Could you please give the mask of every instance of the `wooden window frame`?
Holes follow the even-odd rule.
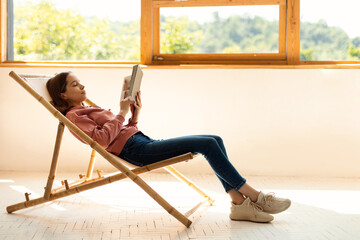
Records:
[[[0,67],[77,67],[126,68],[135,63],[140,63],[146,65],[158,66],[161,68],[171,65],[174,67],[188,67],[193,68],[197,66],[203,68],[222,66],[226,68],[249,67],[262,68],[260,67],[289,68],[285,65],[289,65],[295,68],[360,68],[360,61],[300,61],[300,0],[195,0],[141,0],[140,41],[140,62],[132,62],[108,61],[104,62],[94,61],[58,62],[60,61],[44,62],[33,62],[7,61],[7,0],[0,0]],[[264,54],[237,54],[206,54],[206,57],[198,58],[197,54],[179,54],[175,57],[169,56],[175,54],[167,54],[168,61],[163,61],[155,60],[155,56],[163,56],[159,54],[159,34],[160,28],[159,11],[160,7],[166,6],[190,6],[195,4],[203,6],[249,5],[275,5],[279,5],[279,52],[274,58],[274,53]],[[284,11],[286,15],[285,21],[280,22],[280,19],[283,19]]]
[[[185,1],[163,0],[152,0],[152,8],[153,14],[152,18],[153,26],[153,48],[152,50],[153,54],[151,64],[161,65],[176,64],[226,64],[253,63],[257,62],[262,64],[268,62],[273,62],[277,64],[286,61],[286,0],[189,0]],[[160,53],[160,8],[165,7],[198,7],[205,6],[203,7],[214,6],[260,6],[262,5],[278,5],[279,9],[279,44],[278,53],[197,53],[175,54],[164,54]],[[151,22],[150,17],[146,21]]]

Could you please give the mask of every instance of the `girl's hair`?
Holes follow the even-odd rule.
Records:
[[[50,103],[58,110],[63,114],[65,115],[68,110],[72,107],[68,102],[61,97],[61,93],[63,93],[66,91],[66,87],[67,81],[66,83],[67,76],[72,72],[62,72],[49,79],[46,84],[47,89],[52,100]]]

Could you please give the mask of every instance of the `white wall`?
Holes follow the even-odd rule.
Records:
[[[143,109],[138,128],[153,138],[166,138],[192,134],[216,134],[223,137],[230,159],[243,175],[320,176],[347,177],[359,177],[360,167],[360,69],[146,69],[142,87]],[[57,120],[7,74],[12,70],[23,73],[46,73],[51,74],[69,69],[51,68],[0,68],[0,170],[49,171],[57,127]],[[130,74],[131,69],[100,69],[72,68],[86,86],[88,96],[102,107],[118,112],[119,93],[123,76]],[[91,149],[78,141],[66,129],[60,156],[59,171],[72,171],[85,172]],[[201,157],[188,164],[180,164],[178,169],[188,172],[208,173],[212,171],[206,161]],[[99,156],[95,168],[110,170],[114,168]]]

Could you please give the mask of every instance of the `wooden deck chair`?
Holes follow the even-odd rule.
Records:
[[[49,175],[43,197],[35,199],[30,199],[29,193],[25,193],[26,201],[15,204],[7,207],[7,212],[10,213],[19,210],[37,205],[74,194],[123,179],[127,177],[137,184],[170,214],[187,227],[193,223],[187,218],[203,203],[208,201],[211,206],[214,201],[199,188],[171,166],[172,164],[193,159],[195,154],[189,153],[159,162],[141,167],[132,166],[132,169],[129,168],[129,163],[108,152],[69,120],[50,104],[51,99],[46,88],[46,81],[53,76],[45,75],[40,75],[18,74],[12,71],[8,74],[15,80],[28,92],[59,120],[56,140]],[[63,182],[64,188],[52,189],[58,162],[58,158],[64,127],[67,127],[92,148],[92,152],[86,176],[81,175],[80,180],[73,183],[68,183],[66,179]],[[147,184],[139,175],[159,168],[163,168],[179,179],[187,184],[206,199],[184,214],[181,213],[171,205]],[[92,178],[92,174],[94,166],[95,153],[96,151],[120,171],[107,176],[103,176],[99,170],[97,177]],[[92,105],[96,105],[88,99],[85,104]]]

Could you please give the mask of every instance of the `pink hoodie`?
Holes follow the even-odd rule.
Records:
[[[115,115],[111,112],[103,109],[90,106],[80,106],[72,108],[67,112],[65,116],[91,138],[98,143],[108,151],[118,156],[121,152],[125,144],[129,138],[139,131],[136,124],[128,123],[127,125],[123,125],[125,120],[123,116],[119,115]],[[81,139],[79,139],[73,132],[73,135],[83,142]]]

